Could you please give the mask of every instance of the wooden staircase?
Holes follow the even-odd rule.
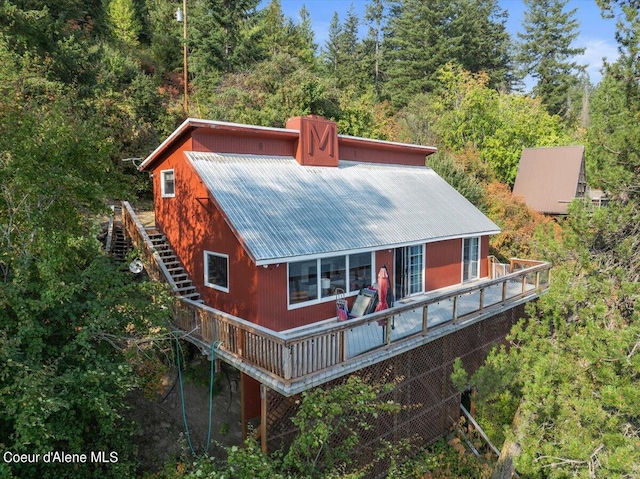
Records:
[[[114,208],[114,213],[113,236],[111,247],[111,253],[113,257],[121,261],[125,260],[130,248],[125,236],[121,219],[122,216],[121,211],[121,206],[116,205]]]
[[[177,287],[175,291],[177,295],[199,303],[204,303],[184,268],[167,240],[165,235],[154,227],[148,227],[146,230],[154,249],[158,254]]]

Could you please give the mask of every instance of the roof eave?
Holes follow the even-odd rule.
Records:
[[[311,259],[324,258],[341,255],[354,254],[371,251],[377,251],[387,249],[392,249],[407,246],[426,243],[427,244],[442,241],[494,235],[501,233],[500,229],[457,235],[452,235],[444,237],[429,238],[410,242],[384,245],[378,245],[368,248],[363,248],[351,250],[337,251],[333,251],[303,255],[255,259],[256,266],[265,266],[269,265],[300,261]]]
[[[391,150],[399,150],[416,153],[422,153],[426,156],[437,152],[437,148],[432,146],[425,146],[382,140],[343,135],[339,134],[338,137],[339,145],[343,144],[347,146],[357,147],[368,146],[374,147],[378,149]]]
[[[149,155],[144,160],[138,168],[141,171],[151,170],[153,165],[174,142],[178,138],[189,131],[200,128],[216,130],[238,135],[258,135],[264,138],[277,138],[291,140],[296,140],[299,136],[298,130],[250,125],[245,125],[236,123],[197,119],[193,118],[188,118],[173,132]]]

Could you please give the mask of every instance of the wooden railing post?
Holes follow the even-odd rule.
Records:
[[[527,283],[526,274],[523,274],[522,277],[522,293],[525,293],[526,291],[526,285]]]
[[[536,272],[535,281],[535,285],[536,291],[539,287],[540,285],[540,272],[538,271]]]
[[[484,306],[484,295],[485,289],[483,288],[480,289],[479,300],[479,310],[482,310]]]
[[[391,316],[390,316],[386,318],[385,323],[385,343],[388,347],[391,341]]]
[[[506,300],[507,282],[505,279],[502,283],[502,302],[504,303]]]
[[[283,355],[282,353],[283,361],[283,367],[284,379],[287,381],[291,380],[293,375],[293,370],[292,357],[291,346],[282,345]]]
[[[456,294],[453,298],[453,305],[452,320],[453,322],[457,321],[457,312],[458,300],[459,296],[457,295]]]
[[[422,328],[422,334],[425,335],[427,334],[428,326],[428,305],[424,305],[423,307]]]
[[[244,354],[245,334],[245,330],[241,328],[237,328],[238,340],[237,349],[237,353],[239,357],[244,358]]]

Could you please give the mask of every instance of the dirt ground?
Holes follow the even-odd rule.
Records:
[[[141,462],[141,471],[154,472],[162,468],[165,463],[189,455],[183,418],[179,384],[175,367],[166,377],[166,388],[163,394],[151,400],[138,391],[130,396],[131,411],[130,416],[139,426],[135,439],[138,446],[138,455]],[[216,389],[214,393],[211,436],[212,444],[209,449],[209,456],[225,457],[223,446],[241,445],[242,441],[240,408],[239,373],[228,365],[222,364],[222,370],[216,374]],[[209,388],[210,362],[202,355],[190,361],[183,376],[185,410],[192,445],[198,455],[204,452],[207,440],[209,421]]]

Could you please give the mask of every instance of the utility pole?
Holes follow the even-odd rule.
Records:
[[[188,118],[188,71],[187,48],[187,0],[183,0],[182,11],[179,7],[176,13],[176,17],[177,21],[183,23],[183,73],[184,95],[184,113]]]

